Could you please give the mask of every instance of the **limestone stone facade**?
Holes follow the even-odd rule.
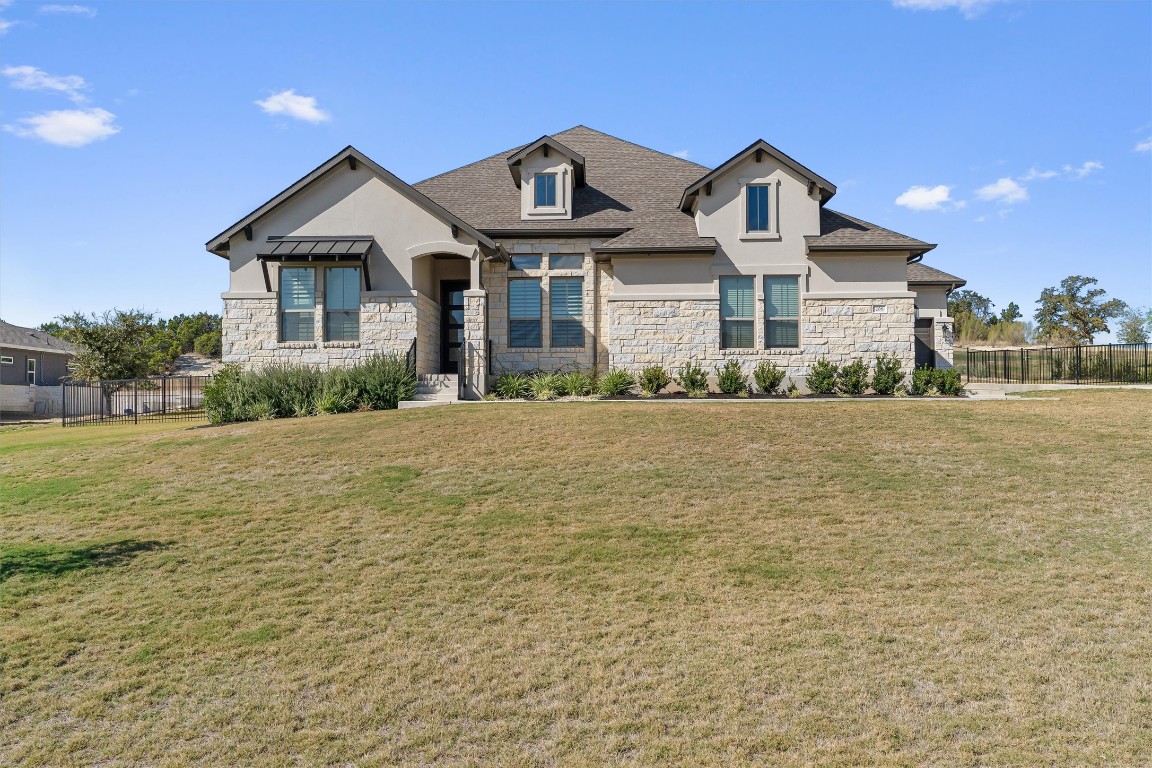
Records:
[[[464,340],[461,355],[464,362],[464,371],[465,385],[472,396],[481,397],[488,392],[488,372],[489,368],[488,351],[488,293],[484,290],[470,290],[465,292],[465,315]]]
[[[441,307],[439,303],[419,293],[417,297],[417,329],[418,335],[416,364],[418,373],[438,373],[440,369],[440,346],[441,342],[440,333],[441,329],[440,320]]]
[[[318,303],[314,314],[315,342],[279,342],[278,302],[276,298],[224,298],[222,357],[225,363],[238,363],[248,368],[257,368],[272,363],[292,363],[327,368],[345,366],[364,356],[387,353],[406,354],[417,334],[417,297],[382,297],[365,294],[361,304],[360,325],[360,341],[323,341],[323,306]]]
[[[934,347],[937,368],[953,368],[954,354],[953,346],[954,330],[953,323],[946,319],[936,318],[933,322]]]

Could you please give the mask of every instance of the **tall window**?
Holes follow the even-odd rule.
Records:
[[[36,385],[36,361],[33,357],[28,357],[26,370],[27,372],[27,385]]]
[[[534,175],[535,207],[554,207],[557,205],[556,198],[556,173],[543,173]]]
[[[311,268],[294,268],[284,267],[280,269],[281,341],[314,341],[315,279],[315,270]]]
[[[721,329],[721,348],[754,348],[754,283],[752,277],[720,277]]]
[[[550,279],[551,337],[551,347],[584,347],[583,304],[583,278],[562,278],[554,277]]]
[[[765,184],[749,184],[746,189],[747,207],[747,232],[770,232],[769,209],[769,186]]]
[[[542,347],[541,314],[541,278],[519,278],[509,280],[509,347]]]
[[[360,299],[360,269],[356,267],[335,267],[326,269],[324,306],[325,312],[325,334],[328,341],[355,341],[359,339]]]
[[[788,277],[766,277],[764,286],[765,304],[765,330],[766,346],[770,348],[795,348],[799,346],[799,278],[794,276]]]

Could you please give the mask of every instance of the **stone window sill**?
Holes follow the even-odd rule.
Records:
[[[317,348],[316,342],[290,342],[280,341],[277,345],[278,348],[283,349],[313,349]]]
[[[359,348],[362,344],[358,341],[328,341],[323,344],[324,347],[329,348]]]

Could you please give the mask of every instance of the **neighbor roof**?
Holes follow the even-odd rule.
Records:
[[[914,255],[926,253],[937,246],[895,232],[865,221],[822,207],[820,214],[821,235],[815,236],[805,236],[809,251],[897,250],[908,251]]]
[[[545,236],[550,232],[597,231],[602,236],[617,236],[602,245],[602,250],[684,250],[715,249],[715,239],[699,237],[692,217],[679,211],[677,204],[683,190],[709,168],[581,126],[547,136],[585,159],[585,185],[574,190],[572,220],[522,221],[520,191],[509,175],[508,159],[534,145],[517,147],[415,184],[415,188],[484,232],[499,236],[524,236],[527,231]]]
[[[76,346],[64,340],[51,335],[41,330],[14,325],[0,320],[0,348],[15,348],[64,354],[74,354],[79,350]]]
[[[909,284],[947,284],[957,288],[966,285],[966,280],[920,263],[910,263],[907,268],[907,279]]]
[[[479,232],[456,214],[444,208],[351,146],[348,146],[276,196],[210,240],[206,245],[207,250],[223,256],[229,240],[315,181],[347,160],[352,167],[361,163],[392,185],[411,200],[442,220],[462,229],[488,248],[494,248],[495,244],[491,239]]]

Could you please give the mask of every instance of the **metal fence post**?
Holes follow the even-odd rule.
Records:
[[[133,380],[133,412],[134,424],[139,424],[139,411],[138,392],[139,384],[138,380]]]

